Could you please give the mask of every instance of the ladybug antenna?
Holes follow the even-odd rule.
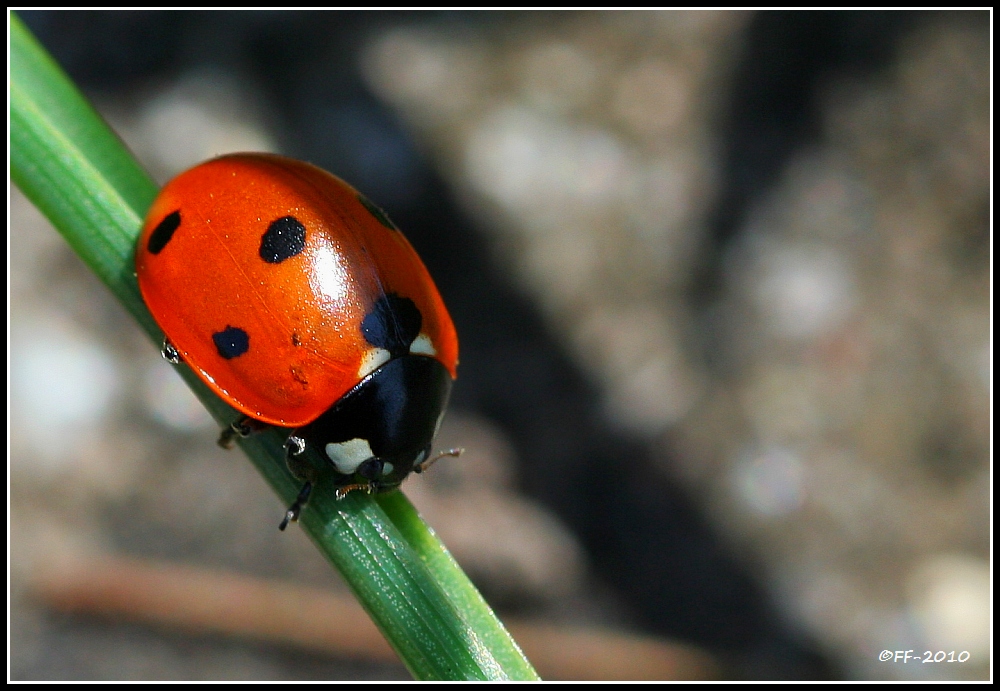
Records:
[[[425,460],[415,465],[413,471],[419,474],[423,472],[439,459],[446,456],[453,457],[457,457],[464,453],[465,449],[461,447],[457,447],[448,450],[439,452],[436,456]]]

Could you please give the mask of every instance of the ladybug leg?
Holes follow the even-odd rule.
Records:
[[[284,531],[290,522],[297,522],[302,509],[307,503],[312,490],[312,482],[305,482],[296,499],[289,508],[279,526],[279,530]]]
[[[364,491],[371,494],[375,492],[376,487],[374,482],[369,482],[367,483],[354,483],[337,488],[335,495],[338,500],[343,499],[346,495],[352,491]]]
[[[181,364],[182,360],[180,354],[170,341],[165,336],[161,348],[161,356],[168,362],[173,365]]]
[[[285,449],[286,453],[285,457],[286,465],[293,476],[297,479],[310,482],[315,480],[315,471],[312,465],[306,459],[303,455],[306,449],[306,443],[303,438],[293,434],[288,437],[285,443]]]
[[[448,456],[449,457],[459,457],[466,449],[459,447],[440,452],[435,456],[414,465],[413,472],[420,473],[424,472],[428,468],[435,462],[441,458]]]
[[[217,442],[220,447],[227,449],[231,448],[233,442],[237,437],[241,438],[245,438],[268,427],[266,424],[245,415],[243,415],[222,431]]]
[[[337,500],[343,499],[346,495],[352,491],[365,491],[370,494],[378,492],[378,479],[382,476],[385,465],[383,461],[375,457],[372,457],[361,463],[356,470],[357,474],[369,481],[365,482],[348,484],[337,488],[336,493]]]
[[[286,454],[286,466],[295,478],[305,481],[297,497],[286,513],[284,518],[279,526],[280,530],[284,531],[289,523],[297,521],[311,494],[315,477],[315,469],[305,458],[306,443],[303,438],[292,434],[288,438],[285,444]]]

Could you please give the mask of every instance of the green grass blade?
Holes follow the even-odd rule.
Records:
[[[526,673],[535,674],[523,653],[510,637],[489,606],[447,549],[441,543],[434,532],[421,518],[407,498],[400,492],[378,496],[377,500],[386,514],[408,543],[417,553],[438,582],[445,588],[465,619],[480,635],[482,641],[493,653],[504,669],[524,668]]]
[[[318,483],[300,525],[343,576],[415,678],[430,680],[499,679],[536,680],[537,674],[443,546],[399,492],[375,498],[357,492],[338,502],[329,483]],[[11,178],[48,218],[74,249],[135,317],[141,326],[157,344],[163,336],[142,302],[133,270],[133,247],[144,213],[158,191],[155,184],[13,12],[10,16],[10,143]],[[295,497],[299,486],[284,466],[281,434],[270,431],[239,442],[265,478],[287,504]],[[237,416],[186,369],[182,373],[209,411],[223,424]]]

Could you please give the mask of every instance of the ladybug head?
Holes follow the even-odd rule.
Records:
[[[368,375],[314,422],[298,431],[298,435],[324,455],[343,478],[343,485],[358,485],[380,491],[387,491],[398,487],[408,474],[427,459],[449,397],[452,379],[446,368],[435,358],[416,355],[406,355],[389,361]]]

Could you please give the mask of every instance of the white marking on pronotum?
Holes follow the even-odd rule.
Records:
[[[340,473],[347,475],[353,474],[360,464],[374,455],[368,441],[360,438],[356,438],[340,443],[328,443],[325,447],[325,452]]]
[[[380,367],[380,366],[389,361],[391,354],[387,349],[379,348],[371,348],[365,353],[358,371],[358,377],[363,378]]]
[[[436,350],[430,338],[427,334],[421,333],[412,343],[410,347],[410,353],[412,354],[434,356],[437,354]]]
[[[392,463],[386,462],[383,465],[382,475],[387,476],[393,471],[394,467]]]

